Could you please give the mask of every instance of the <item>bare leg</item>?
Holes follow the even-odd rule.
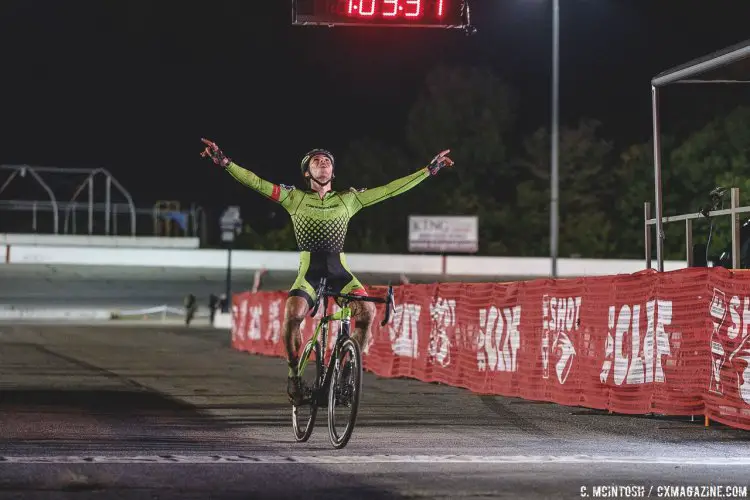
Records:
[[[300,328],[303,320],[309,309],[307,302],[303,297],[292,296],[287,298],[283,331],[285,348],[287,352],[287,357],[289,368],[288,374],[287,391],[290,402],[296,405],[301,404],[303,399],[303,390],[301,382],[297,374],[297,365],[301,341],[301,335]]]
[[[287,360],[293,365],[296,375],[296,362],[298,358],[301,342],[301,336],[300,327],[303,320],[309,309],[307,302],[303,297],[291,296],[286,300],[285,316],[283,328],[283,332],[284,342],[287,353]]]
[[[371,332],[371,328],[376,312],[376,307],[374,303],[370,302],[355,301],[351,303],[352,315],[355,321],[355,327],[351,336],[358,344],[362,351],[365,349]]]

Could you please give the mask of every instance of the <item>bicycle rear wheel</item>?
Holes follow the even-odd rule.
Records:
[[[292,421],[296,442],[304,442],[308,440],[313,430],[318,408],[318,393],[323,373],[323,364],[321,347],[318,342],[313,343],[311,339],[305,346],[299,361],[298,371],[304,361],[307,360],[307,364],[304,371],[301,375],[304,384],[305,394],[303,403],[299,406],[293,405],[292,412]]]
[[[353,339],[349,338],[343,342],[337,356],[337,368],[334,369],[328,395],[328,424],[331,443],[337,449],[343,448],[348,442],[353,432],[357,416],[362,384],[362,360],[359,345]],[[344,424],[343,428],[337,428],[337,420],[339,416],[343,417],[340,423]],[[348,416],[339,415],[345,412],[345,408],[349,409]],[[348,364],[348,369],[344,369]]]

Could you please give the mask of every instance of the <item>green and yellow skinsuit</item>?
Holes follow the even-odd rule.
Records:
[[[411,174],[376,188],[341,192],[330,191],[321,199],[317,192],[309,190],[299,190],[292,186],[271,183],[231,161],[226,169],[237,181],[281,205],[290,214],[300,254],[300,264],[297,278],[289,291],[289,296],[299,296],[305,298],[311,307],[316,299],[315,288],[321,277],[325,277],[335,292],[349,294],[365,294],[364,288],[347,266],[343,248],[350,219],[362,209],[406,192],[430,176],[429,169],[425,167]]]

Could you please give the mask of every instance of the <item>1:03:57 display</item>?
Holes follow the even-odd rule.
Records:
[[[401,17],[415,19],[420,19],[426,15],[438,19],[442,19],[444,12],[444,4],[445,0],[436,0],[432,2],[425,0],[346,0],[346,14],[353,17],[368,18],[379,16],[385,18],[396,18]],[[434,12],[425,12],[425,4],[429,3],[434,4]]]

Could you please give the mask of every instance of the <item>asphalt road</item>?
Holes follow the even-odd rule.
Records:
[[[404,379],[390,380],[366,374],[358,425],[348,447],[338,451],[331,448],[323,415],[308,443],[293,442],[290,409],[285,397],[285,362],[230,350],[228,332],[175,326],[96,326],[0,325],[0,498],[233,499],[266,498],[596,498],[595,486],[618,487],[620,495],[608,498],[662,497],[666,485],[728,485],[746,488],[739,497],[746,498],[750,479],[749,433],[714,424],[705,429],[702,419],[627,416],[492,396],[480,396],[461,389]]]
[[[184,297],[191,292],[198,298],[200,305],[207,307],[209,294],[223,294],[226,289],[226,271],[213,269],[147,268],[122,268],[91,266],[52,266],[17,264],[6,265],[0,264],[0,307],[8,305],[30,307],[43,307],[138,309],[164,305],[181,308]],[[273,271],[263,276],[261,290],[288,290],[296,277],[296,273]],[[254,271],[233,270],[231,292],[250,290],[254,282]],[[399,275],[357,275],[364,283],[371,284],[399,283]],[[432,282],[440,280],[440,276],[429,278],[423,276],[413,282]]]
[[[0,265],[0,305],[52,308],[52,307],[137,309],[165,305],[172,307],[181,307],[185,296],[191,292],[197,297],[201,306],[207,306],[210,293],[221,294],[226,290],[226,273],[214,270],[192,270],[137,269],[99,268],[95,266],[60,266],[49,268],[43,266],[15,265]],[[251,289],[253,282],[253,273],[235,272],[232,281],[232,292]],[[271,281],[270,286],[276,286],[279,280]]]

